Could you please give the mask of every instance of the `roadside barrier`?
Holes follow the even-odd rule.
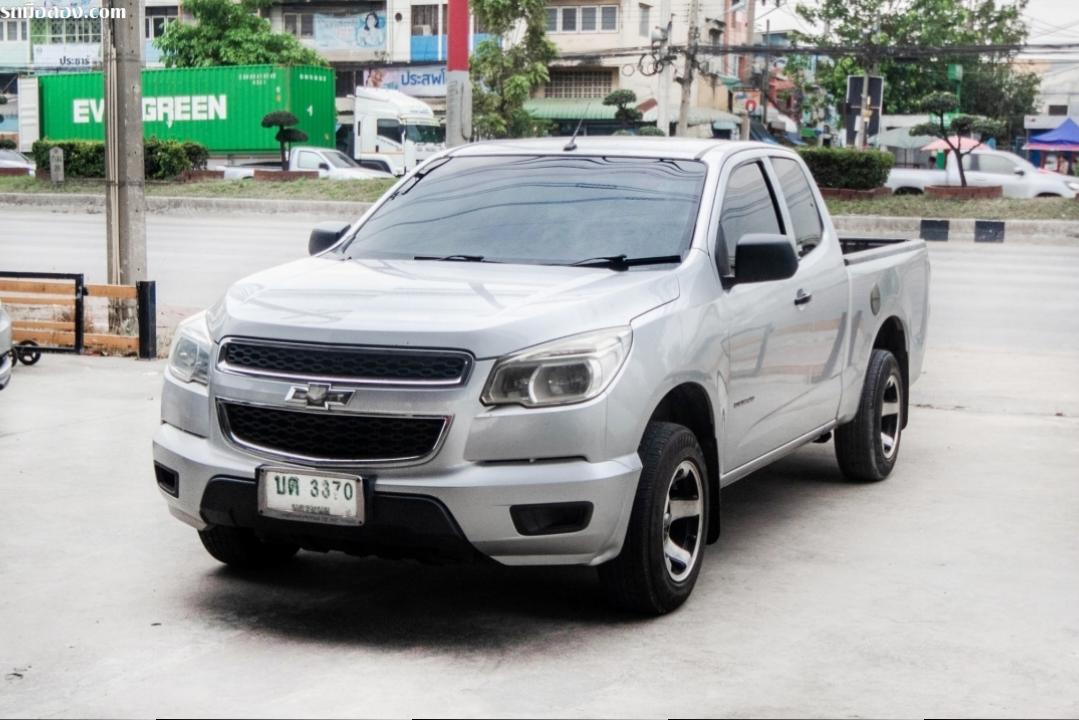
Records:
[[[40,273],[0,271],[0,299],[6,307],[20,308],[21,312],[12,314],[12,331],[17,357],[28,365],[36,362],[42,353],[81,353],[87,349],[113,351],[136,355],[141,359],[156,358],[156,286],[154,281],[140,281],[133,285],[87,284],[82,273]],[[135,302],[138,336],[86,332],[86,298],[95,298]]]

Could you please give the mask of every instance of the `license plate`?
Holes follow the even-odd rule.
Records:
[[[281,519],[340,525],[362,525],[364,521],[363,479],[359,476],[326,472],[299,470],[287,468],[264,468],[260,470],[258,498],[260,514]]]

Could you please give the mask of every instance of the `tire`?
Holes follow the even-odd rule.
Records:
[[[838,463],[845,476],[851,481],[869,482],[882,480],[890,474],[897,460],[904,421],[904,403],[905,391],[901,369],[894,355],[887,350],[874,349],[871,356],[856,416],[849,422],[838,427],[835,433],[835,450]]]
[[[624,543],[619,556],[599,567],[600,582],[608,599],[618,609],[646,615],[660,615],[673,611],[685,602],[691,593],[699,574],[707,538],[707,510],[709,506],[707,466],[697,438],[688,428],[674,423],[654,422],[649,424],[638,451],[643,465]],[[688,513],[682,517],[670,520],[669,503],[671,499],[682,502],[675,511]]]
[[[299,548],[293,545],[268,543],[261,540],[251,530],[224,526],[214,526],[198,532],[202,544],[210,555],[219,561],[233,568],[244,570],[264,569],[278,566],[290,560],[297,552]]]

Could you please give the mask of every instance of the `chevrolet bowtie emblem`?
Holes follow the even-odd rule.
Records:
[[[286,402],[302,404],[308,407],[326,409],[332,406],[346,406],[354,395],[354,390],[346,390],[336,389],[327,384],[312,383],[306,386],[292,386],[286,397]]]

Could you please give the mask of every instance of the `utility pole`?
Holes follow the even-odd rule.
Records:
[[[102,20],[103,30],[105,120],[107,272],[108,283],[132,285],[147,278],[147,262],[145,228],[144,161],[141,72],[142,68],[142,2],[138,0],[105,0],[103,7],[110,11],[108,19]],[[134,320],[134,313],[119,303],[110,304],[109,323],[111,332],[125,332]],[[124,12],[124,18],[115,17],[117,9]]]
[[[670,90],[673,72],[672,63],[664,63],[658,76],[659,84],[657,95],[657,125],[667,136],[670,132]],[[666,58],[671,41],[671,34],[673,30],[673,23],[670,8],[670,0],[660,0],[660,17],[665,19],[665,24],[663,29],[664,37],[660,49],[660,57]]]
[[[688,129],[688,119],[693,80],[699,47],[699,38],[700,34],[699,23],[699,0],[691,0],[690,5],[686,55],[684,61],[684,70],[681,82],[681,98],[676,136],[686,136]]]
[[[472,107],[469,62],[470,21],[468,0],[449,0],[448,5],[447,40],[448,44],[447,61],[447,107],[446,142],[449,147],[458,146],[470,142],[472,133],[471,112]]]
[[[764,60],[761,76],[761,122],[767,132],[770,132],[768,125],[768,95],[770,88],[770,64],[771,60],[770,49],[770,18],[766,22],[766,30],[763,45],[765,45]]]
[[[757,0],[747,0],[747,25],[748,33],[747,44],[753,45],[753,37],[755,33],[756,11]],[[740,79],[747,85],[750,83],[752,71],[753,55],[747,54],[743,56],[742,65],[742,70]]]

